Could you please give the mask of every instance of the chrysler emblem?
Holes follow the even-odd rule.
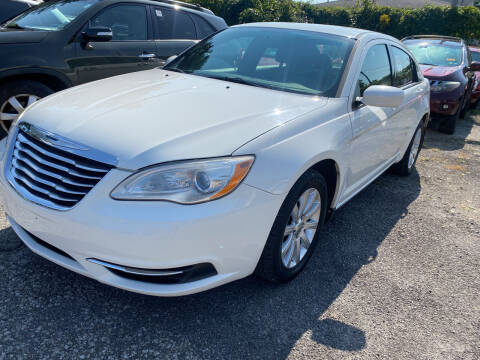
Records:
[[[43,129],[37,127],[28,123],[20,123],[19,128],[25,133],[39,141],[51,146],[64,148],[76,150],[87,151],[89,149],[79,144],[52,133]]]

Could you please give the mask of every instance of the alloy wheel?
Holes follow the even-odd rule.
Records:
[[[30,94],[20,94],[11,97],[1,105],[0,110],[0,124],[4,131],[8,133],[8,131],[13,121],[15,121],[27,107],[40,99],[38,96]]]
[[[281,250],[281,256],[283,265],[289,269],[293,268],[299,264],[308,252],[318,227],[321,211],[321,197],[319,191],[314,188],[309,188],[300,196],[291,212],[288,223],[285,229]]]

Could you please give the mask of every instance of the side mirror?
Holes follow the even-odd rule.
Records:
[[[480,70],[480,62],[477,62],[475,61],[471,63],[469,70],[475,72],[479,72]]]
[[[84,41],[88,42],[92,41],[97,42],[107,42],[112,40],[113,38],[113,33],[111,29],[106,27],[95,27],[93,28],[89,28],[81,34]]]
[[[398,107],[403,104],[405,95],[403,90],[395,87],[390,86],[378,85],[374,85],[367,88],[364,93],[362,98],[357,99],[367,106],[384,107]]]
[[[179,56],[177,55],[173,55],[169,57],[168,57],[165,63],[165,65],[166,65],[174,60]]]

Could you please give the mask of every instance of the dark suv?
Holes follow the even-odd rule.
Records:
[[[169,57],[176,55],[205,37],[228,26],[223,19],[214,15],[211,11],[198,6],[175,1],[125,0],[54,0],[30,9],[6,23],[0,29],[0,124],[6,132],[10,125],[29,104],[54,92],[76,85],[111,76],[163,66]]]
[[[459,117],[464,117],[470,105],[470,99],[475,83],[475,76],[474,72],[480,70],[480,63],[472,62],[470,52],[465,42],[460,38],[430,35],[423,35],[409,37],[402,40],[415,56],[420,65],[424,77],[430,80],[431,90],[431,117],[440,121],[439,130],[449,134],[453,134]]]

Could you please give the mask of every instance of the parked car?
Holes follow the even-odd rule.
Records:
[[[321,239],[320,231],[327,217],[389,168],[401,175],[411,174],[420,150],[429,115],[429,87],[414,59],[401,42],[387,35],[350,28],[311,24],[263,23],[232,27],[201,41],[162,68],[125,75],[69,89],[33,104],[12,126],[0,167],[1,202],[15,231],[30,249],[60,265],[113,286],[146,294],[169,296],[195,293],[247,276],[254,272],[269,281],[284,282],[296,276],[304,267]]]
[[[34,6],[39,5],[43,0],[1,0],[0,5],[0,24],[12,18],[29,9]]]
[[[475,74],[475,81],[471,98],[470,104],[472,108],[475,107],[480,99],[480,71],[476,71]],[[472,61],[480,63],[480,48],[471,46],[469,48],[471,55]]]
[[[420,65],[424,77],[430,80],[431,88],[431,117],[440,121],[439,130],[448,134],[454,134],[458,118],[463,118],[470,105],[470,98],[474,88],[475,78],[474,71],[480,71],[480,63],[472,62],[470,52],[464,40],[454,37],[430,35],[420,35],[404,38],[403,42],[415,56]]]
[[[226,27],[225,21],[207,10],[198,6],[172,1],[132,0],[128,2],[121,0],[53,0],[45,3],[22,14],[4,25],[0,30],[0,124],[4,131],[8,131],[10,125],[26,107],[41,98],[68,87],[124,73],[150,69],[163,65],[168,57],[178,54],[208,35]]]

